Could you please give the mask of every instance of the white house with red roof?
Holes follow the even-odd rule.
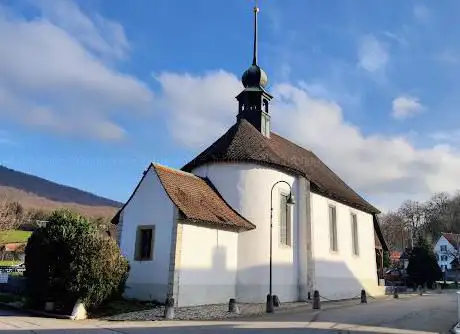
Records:
[[[460,243],[460,234],[450,233],[441,233],[441,235],[434,247],[434,252],[436,255],[439,267],[444,271],[452,269],[452,263],[458,256],[458,251]]]
[[[237,97],[236,122],[219,138],[180,170],[154,164],[149,165],[132,195],[112,221],[118,225],[120,247],[130,262],[131,268],[127,284],[126,295],[131,298],[163,301],[167,298],[173,298],[177,306],[225,303],[232,297],[241,302],[271,302],[274,294],[283,302],[305,300],[317,289],[323,297],[330,299],[343,299],[356,297],[364,289],[371,295],[384,294],[384,289],[379,285],[377,264],[381,262],[383,250],[387,250],[379,225],[377,215],[379,211],[348,186],[312,152],[271,131],[270,104],[272,97],[266,90],[267,76],[257,63],[257,10],[254,10],[255,30],[253,63],[242,76],[243,90]]]

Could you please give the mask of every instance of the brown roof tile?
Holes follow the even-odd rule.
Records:
[[[182,171],[155,164],[152,165],[169,197],[182,213],[188,219],[192,222],[204,224],[222,229],[236,230],[240,231],[254,229],[254,225],[240,215],[227,204],[208,179],[201,178],[192,174]]]
[[[313,153],[272,132],[270,139],[264,136],[246,120],[242,119],[231,127],[224,135],[181,169],[191,172],[195,168],[210,162],[250,162],[279,168],[291,173],[299,174],[307,178],[311,183],[311,190],[315,192],[337,201],[366,212],[376,214],[381,212],[366,201],[346,184]]]

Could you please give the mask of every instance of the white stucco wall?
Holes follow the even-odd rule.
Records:
[[[342,299],[356,297],[364,287],[368,293],[379,290],[378,288],[373,219],[372,215],[349,207],[312,192],[311,197],[313,244],[313,255],[315,263],[315,288],[319,291],[321,296],[331,299]],[[329,204],[336,206],[338,251],[334,254],[330,249],[329,212]],[[359,255],[354,255],[352,247],[352,232],[351,215],[353,211],[357,216]]]
[[[270,198],[271,188],[275,182],[283,180],[292,185],[293,192],[297,199],[297,186],[295,177],[273,169],[252,164],[245,164],[218,163],[202,166],[194,170],[194,174],[209,178],[226,201],[243,216],[257,226],[256,230],[240,233],[238,237],[238,269],[236,293],[238,300],[242,302],[264,302],[269,289],[269,254],[270,220]],[[281,302],[298,300],[298,260],[297,245],[297,239],[293,236],[292,247],[281,246],[279,240],[279,223],[280,189],[289,194],[289,187],[283,183],[279,183],[273,191],[273,293],[279,296]],[[297,217],[298,205],[292,211],[292,235],[297,237]]]
[[[453,268],[452,267],[450,263],[455,257],[456,251],[453,245],[443,236],[441,236],[437,242],[434,247],[434,253],[437,255],[438,259],[438,264],[441,269],[444,264],[444,267],[449,270]],[[441,251],[441,245],[445,245],[447,250],[445,252]],[[441,260],[443,255],[447,256],[447,260]]]
[[[172,231],[175,207],[167,195],[158,178],[154,170],[150,168],[141,184],[131,200],[123,211],[123,221],[121,234],[120,245],[123,255],[127,257],[131,267],[125,293],[126,297],[142,300],[156,300],[164,302],[167,293],[169,268],[171,247],[171,235]],[[155,225],[155,233],[153,251],[153,260],[149,261],[135,261],[136,232],[139,225]]]
[[[238,233],[184,224],[182,224],[182,235],[180,249],[180,263],[178,263],[176,268],[179,282],[178,291],[178,305],[183,306],[228,303],[230,298],[235,298],[237,267],[238,239]]]

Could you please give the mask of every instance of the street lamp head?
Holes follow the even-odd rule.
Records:
[[[295,206],[295,202],[294,195],[292,193],[292,191],[289,195],[288,199],[287,200],[287,205],[293,206],[294,204]]]

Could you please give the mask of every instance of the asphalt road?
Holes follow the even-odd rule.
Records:
[[[0,333],[87,333],[91,334],[102,333],[164,333],[168,334],[191,333],[235,333],[240,334],[277,333],[313,333],[317,334],[330,333],[388,333],[411,334],[448,333],[456,321],[456,295],[452,293],[437,294],[371,302],[367,305],[345,304],[339,306],[330,306],[319,312],[309,309],[288,313],[281,313],[231,321],[200,322],[196,321],[192,322],[127,322],[76,321],[36,318],[10,311],[0,310]]]

